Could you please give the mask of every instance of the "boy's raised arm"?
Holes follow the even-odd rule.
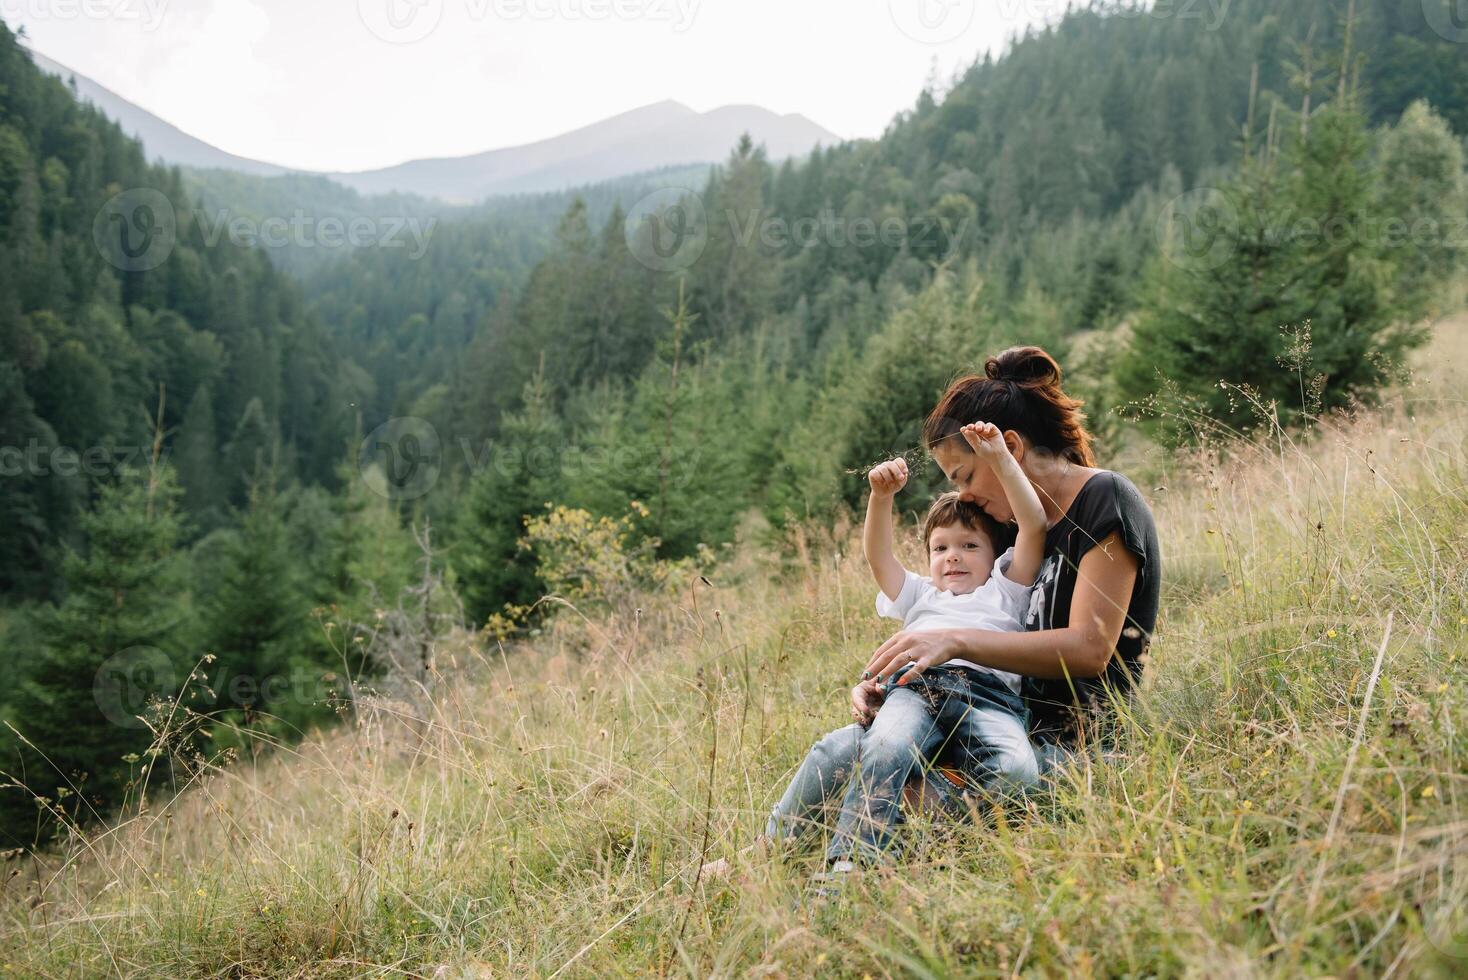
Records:
[[[892,515],[894,495],[904,487],[909,475],[906,461],[900,458],[881,463],[868,473],[871,489],[864,526],[863,539],[864,552],[876,582],[883,593],[890,600],[896,602],[905,583],[906,571],[894,556],[892,546]]]
[[[1043,561],[1047,522],[1043,506],[1033,486],[1013,456],[999,429],[991,423],[977,422],[964,426],[961,431],[965,440],[979,457],[993,469],[1003,488],[1018,527],[1013,557],[1006,576],[1018,585],[1028,586],[1033,584]]]

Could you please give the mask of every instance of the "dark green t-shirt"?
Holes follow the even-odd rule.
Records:
[[[1132,482],[1117,473],[1102,470],[1087,481],[1062,519],[1047,532],[1044,560],[1032,592],[1024,626],[1027,631],[1068,627],[1071,605],[1081,559],[1108,536],[1119,532],[1123,545],[1139,559],[1139,568],[1118,645],[1104,675],[1097,679],[1023,680],[1022,693],[1031,711],[1031,735],[1036,741],[1069,743],[1078,739],[1080,721],[1106,707],[1111,697],[1125,697],[1140,674],[1156,621],[1159,603],[1161,563],[1157,535],[1151,511]]]

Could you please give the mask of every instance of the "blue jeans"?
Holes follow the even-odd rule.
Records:
[[[769,818],[766,834],[773,839],[794,838],[813,825],[813,815],[844,789],[845,795],[835,830],[827,850],[827,860],[878,859],[891,844],[892,830],[901,822],[901,790],[916,767],[922,767],[923,777],[939,799],[953,798],[954,790],[943,778],[930,775],[922,764],[942,751],[960,760],[969,783],[987,791],[1032,785],[1038,778],[1038,764],[1026,730],[1023,702],[992,676],[966,667],[934,667],[909,686],[892,688],[869,729],[855,723],[830,733],[815,743]]]

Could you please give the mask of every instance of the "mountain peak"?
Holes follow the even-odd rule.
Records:
[[[746,131],[773,161],[805,154],[818,144],[832,145],[841,138],[799,114],[780,114],[754,104],[729,104],[701,113],[676,99],[664,99],[627,110],[558,135],[522,145],[506,146],[460,157],[415,158],[394,166],[363,171],[319,174],[365,194],[404,192],[461,204],[503,194],[553,191],[678,165],[723,161]],[[78,73],[31,50],[32,59],[45,72],[76,80],[79,94],[142,142],[148,157],[183,166],[224,169],[261,175],[305,172],[231,154],[194,137]]]

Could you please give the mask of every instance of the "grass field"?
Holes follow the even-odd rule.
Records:
[[[845,689],[886,630],[871,613],[871,588],[854,528],[800,536],[779,560],[752,547],[666,595],[645,595],[632,615],[562,611],[555,627],[520,649],[456,635],[439,642],[434,682],[365,700],[342,728],[225,768],[203,767],[183,791],[50,854],[11,862],[0,913],[0,960],[9,976],[283,976],[960,975],[1455,976],[1468,972],[1468,510],[1468,318],[1441,323],[1421,374],[1377,412],[1303,436],[1276,435],[1218,458],[1161,461],[1147,486],[1163,539],[1166,579],[1159,635],[1115,762],[1079,766],[1022,808],[953,829],[913,824],[914,853],[893,871],[868,873],[834,903],[802,903],[815,854],[759,861],[743,850],[811,741],[846,720]],[[718,881],[691,880],[703,858],[731,857],[735,873]]]

